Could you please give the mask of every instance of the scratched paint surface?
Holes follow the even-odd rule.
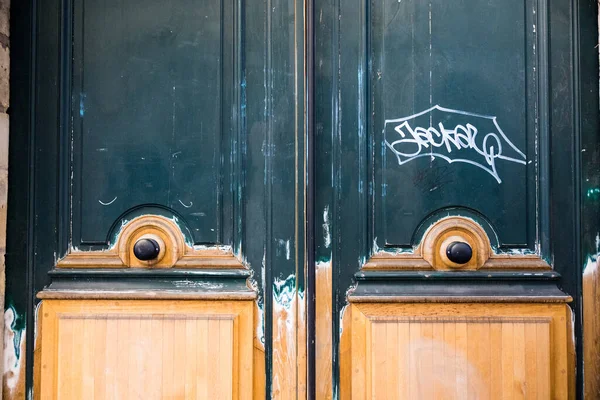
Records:
[[[181,215],[191,227],[194,243],[230,243],[233,227],[230,219],[223,217],[224,213],[231,213],[234,193],[238,185],[231,173],[236,164],[237,142],[232,112],[234,87],[238,86],[234,78],[233,52],[238,43],[232,39],[233,30],[223,25],[232,18],[236,8],[231,3],[172,1],[167,9],[159,2],[120,1],[110,8],[93,1],[75,1],[74,27],[73,128],[73,180],[79,184],[73,185],[74,246],[102,244],[108,230],[117,218],[131,208],[146,204],[161,205]]]
[[[404,1],[383,1],[373,7],[370,26],[372,45],[368,56],[373,62],[372,72],[366,79],[371,89],[367,94],[373,118],[367,121],[366,128],[372,148],[369,158],[374,167],[372,174],[376,217],[375,231],[380,247],[411,248],[414,231],[426,216],[441,209],[458,205],[479,212],[492,223],[503,246],[534,250],[538,240],[535,198],[540,196],[536,178],[539,173],[540,133],[536,112],[537,105],[539,58],[536,3],[532,1],[486,2],[461,1],[450,6],[447,2],[435,0],[426,2]],[[468,24],[455,23],[468,15]],[[502,41],[493,40],[491,35],[504,37]],[[405,55],[402,63],[398,58],[399,53]],[[502,74],[494,73],[502,67]]]

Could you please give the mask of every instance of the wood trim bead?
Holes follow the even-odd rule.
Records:
[[[184,237],[178,226],[170,219],[160,216],[141,216],[127,223],[118,236],[115,245],[105,251],[80,251],[72,250],[62,259],[57,262],[57,268],[196,268],[245,268],[240,260],[236,258],[232,251],[216,248],[195,249],[185,243]],[[157,258],[149,261],[142,261],[136,258],[133,253],[133,245],[142,238],[152,238],[160,244],[161,250]]]
[[[383,251],[374,254],[363,267],[364,270],[411,270],[464,271],[487,270],[552,270],[551,266],[537,255],[505,254],[495,254],[491,246],[489,238],[481,226],[474,221],[464,217],[448,217],[437,222],[426,231],[420,244],[411,253],[394,253]],[[445,250],[448,244],[455,241],[466,242],[471,248],[473,252],[471,259],[465,264],[457,264],[448,259]]]

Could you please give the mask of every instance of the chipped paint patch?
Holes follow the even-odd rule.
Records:
[[[262,345],[264,350],[265,343],[264,310],[264,303],[257,301],[256,304],[257,317],[256,336],[258,340]]]
[[[286,260],[290,260],[291,254],[290,240],[289,239],[287,240],[279,239],[278,242],[279,246],[280,246],[284,249],[286,257]]]
[[[330,224],[329,215],[329,206],[327,205],[324,210],[323,213],[323,221],[324,243],[326,248],[330,248],[331,244]]]
[[[4,320],[5,331],[4,338],[4,363],[3,386],[3,393],[6,398],[17,398],[20,393],[24,393],[25,344],[26,330],[24,324],[24,316],[19,315],[13,306],[9,306],[5,311]]]
[[[178,281],[173,281],[173,285],[178,288],[192,288],[209,289],[207,290],[216,289],[221,289],[225,286],[221,283],[215,283],[198,281],[186,280],[176,280]]]
[[[595,199],[600,198],[600,188],[591,188],[587,190],[586,195],[587,198],[593,198]]]
[[[345,298],[347,302],[348,297],[354,292],[357,286],[357,284],[355,283],[351,285],[350,286],[347,290],[345,294]]]
[[[86,109],[85,104],[86,97],[87,97],[85,93],[81,92],[83,93],[80,93],[79,110],[80,117],[84,117]]]
[[[533,251],[529,249],[498,249],[494,246],[493,245],[492,250],[498,254],[515,255],[523,256],[526,255],[537,255],[540,253],[539,250],[539,243],[536,243],[536,250]]]
[[[289,310],[294,302],[296,297],[296,278],[295,274],[291,274],[284,280],[277,278],[275,279],[273,285],[273,294],[274,306],[278,306]]]
[[[261,288],[258,282],[255,278],[255,272],[244,257],[243,263],[251,272],[251,276],[247,280],[248,287],[257,293],[257,298],[255,302],[256,308],[256,318],[255,316],[256,331],[255,335],[258,340],[262,346],[262,350],[264,350],[265,339],[264,330],[264,300],[262,295],[264,287],[264,267],[262,271],[262,277],[263,285]],[[263,266],[264,266],[264,258],[263,260]]]
[[[344,330],[344,316],[349,306],[349,304],[345,304],[340,311],[339,316],[339,333],[340,341]]]
[[[588,256],[586,262],[584,266],[583,275],[586,276],[591,275],[595,273],[597,268],[597,255],[593,255],[595,256]]]

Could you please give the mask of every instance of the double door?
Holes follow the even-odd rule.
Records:
[[[12,316],[13,354],[24,354],[13,369],[22,375],[14,387],[39,398],[186,398],[432,398],[574,398],[582,389],[582,323],[584,271],[593,272],[598,213],[597,88],[593,6],[592,2],[515,0],[493,3],[479,0],[441,1],[228,1],[54,0],[21,4],[22,40],[32,51],[16,54],[21,66],[13,85],[24,90],[16,95],[11,152],[13,173],[21,156],[31,167],[15,173],[9,205],[7,314]]]

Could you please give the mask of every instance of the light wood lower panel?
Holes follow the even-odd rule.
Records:
[[[42,308],[42,349],[40,393],[42,399],[236,399],[252,398],[253,334],[253,302],[235,301],[174,301],[44,300]]]
[[[342,397],[356,399],[562,399],[574,398],[569,383],[569,375],[574,373],[570,361],[572,338],[568,333],[570,311],[566,305],[550,305],[464,304],[460,305],[438,304],[353,304],[351,310],[351,351],[340,361],[351,364],[351,373],[342,384]]]

